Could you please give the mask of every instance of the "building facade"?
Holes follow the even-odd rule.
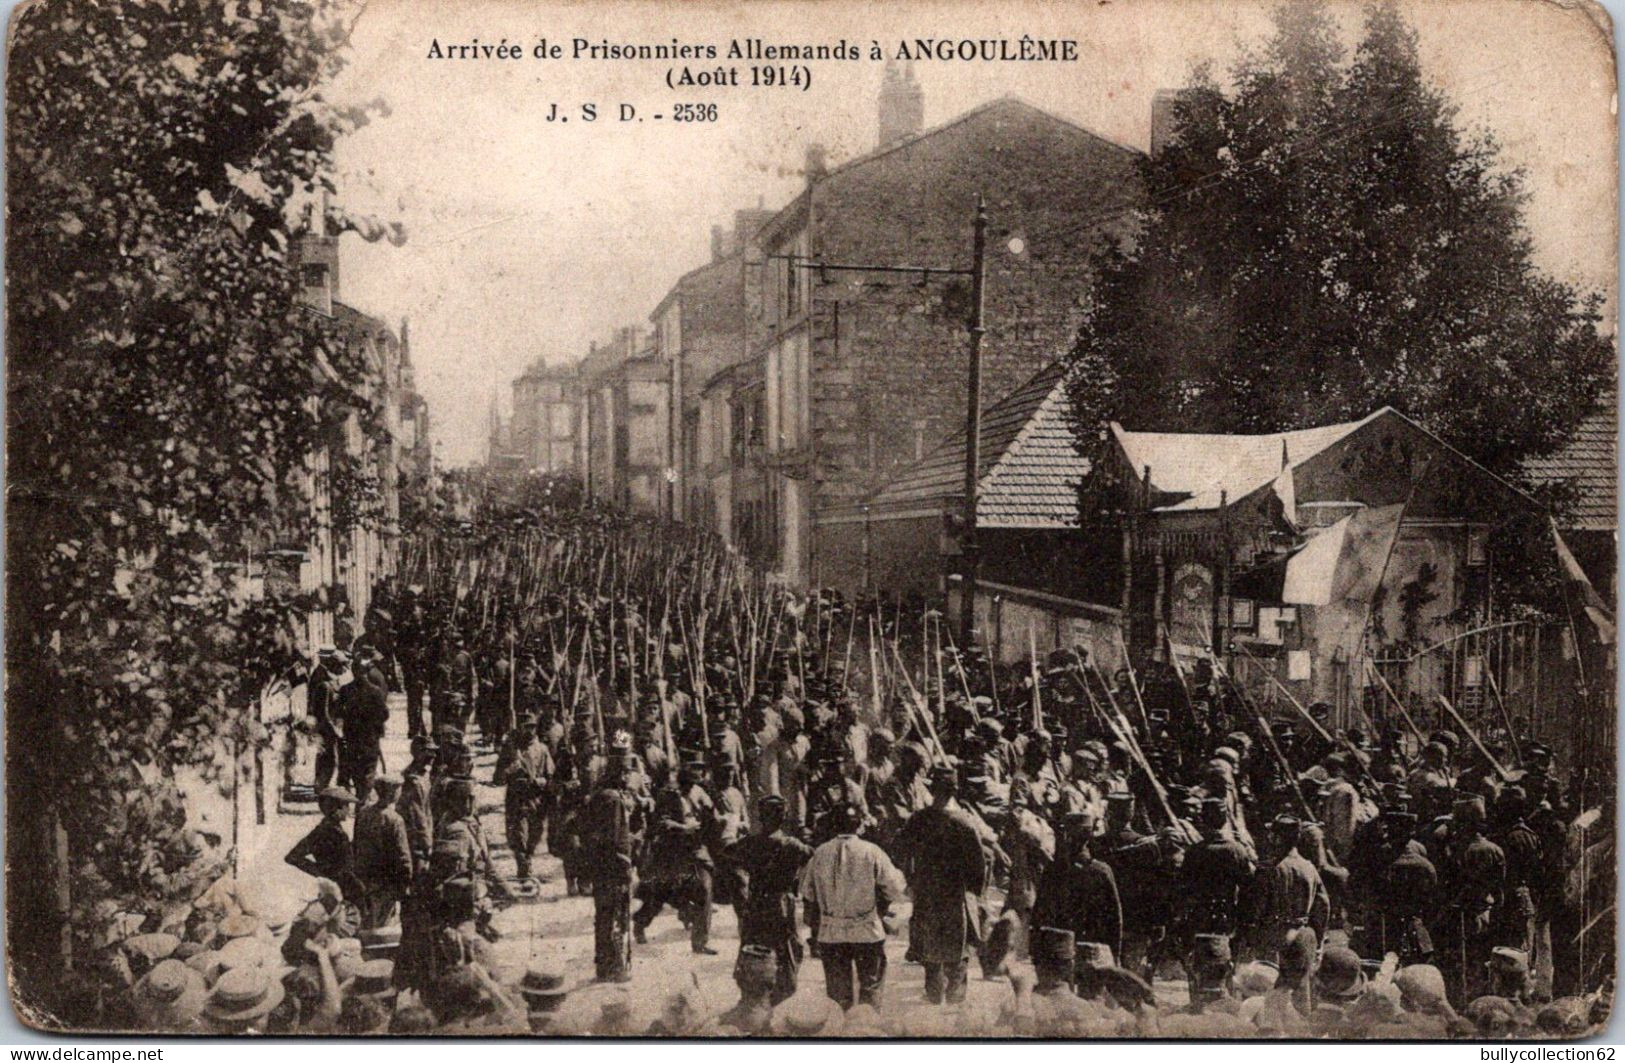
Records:
[[[852,584],[851,557],[862,544],[861,516],[852,508],[965,420],[973,232],[977,199],[982,196],[988,215],[982,389],[989,398],[1007,394],[1071,342],[1079,322],[1080,298],[1092,283],[1088,263],[1110,232],[1127,231],[1138,196],[1137,153],[1020,101],[1007,98],[983,106],[931,131],[900,134],[898,120],[883,114],[881,125],[893,141],[856,160],[829,169],[819,149],[808,150],[806,189],[758,231],[746,273],[751,356],[761,358],[763,391],[762,504],[776,570],[792,585]],[[881,98],[895,107],[913,98],[896,87]]]
[[[773,212],[756,209],[736,211],[731,228],[713,226],[709,262],[681,276],[650,315],[654,355],[665,364],[671,386],[668,399],[676,413],[672,420],[667,463],[673,473],[664,510],[676,519],[720,529],[727,504],[712,493],[712,480],[703,469],[715,460],[707,435],[716,430],[716,418],[706,421],[702,396],[715,377],[746,358],[748,343],[746,312],[748,245],[756,230]]]
[[[579,439],[581,391],[577,365],[547,365],[539,359],[512,383],[512,410],[507,451],[518,454],[524,470],[553,475],[571,475],[579,473],[581,462]]]
[[[651,335],[633,325],[620,329],[610,344],[592,346],[580,367],[581,399],[578,430],[583,458],[585,489],[596,499],[636,511],[663,515],[669,513],[673,475],[671,471],[670,365],[657,356]]]

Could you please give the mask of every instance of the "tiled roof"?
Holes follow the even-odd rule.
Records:
[[[1076,524],[1076,486],[1088,465],[1076,454],[1065,415],[1064,365],[1057,360],[982,412],[979,464],[978,524],[990,527],[1058,527]],[[966,439],[962,431],[949,438],[919,462],[906,469],[869,500],[874,505],[890,507],[962,497]]]
[[[1600,398],[1598,407],[1582,421],[1568,445],[1553,455],[1525,461],[1525,471],[1538,483],[1568,482],[1576,488],[1575,502],[1563,520],[1564,527],[1585,531],[1612,531],[1617,523],[1617,440],[1618,436],[1617,389],[1610,389]]]
[[[1167,511],[1218,509],[1222,493],[1232,503],[1277,478],[1283,465],[1283,447],[1287,462],[1295,467],[1386,412],[1379,411],[1359,421],[1265,435],[1130,432],[1113,423],[1112,428],[1132,469],[1140,474],[1149,465],[1152,486],[1156,491],[1188,497],[1157,508]]]
[[[1064,374],[1057,372],[1048,379],[1047,391],[1028,419],[982,481],[977,510],[980,527],[1060,528],[1078,526],[1078,488],[1090,465],[1078,452],[1069,417]]]

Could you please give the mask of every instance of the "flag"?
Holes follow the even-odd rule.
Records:
[[[1612,612],[1578,563],[1561,535],[1554,519],[1549,519],[1554,545],[1565,580],[1565,592],[1572,612],[1579,611],[1587,617],[1600,645],[1611,645],[1615,637],[1615,626]]]
[[[1294,604],[1324,606],[1331,602],[1332,588],[1338,565],[1353,517],[1346,517],[1310,538],[1305,545],[1287,559],[1280,600],[1284,604]]]

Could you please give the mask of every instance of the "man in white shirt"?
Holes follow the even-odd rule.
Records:
[[[846,802],[829,813],[837,835],[815,849],[801,877],[800,891],[809,925],[814,927],[829,997],[848,1010],[856,1001],[878,1008],[886,970],[885,941],[888,932],[883,920],[891,905],[904,901],[907,886],[903,875],[882,849],[858,836],[864,813],[855,803]]]

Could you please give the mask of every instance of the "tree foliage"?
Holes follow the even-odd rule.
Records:
[[[87,931],[111,903],[187,890],[200,851],[173,788],[178,766],[208,765],[260,738],[251,708],[267,684],[303,664],[297,624],[307,603],[288,593],[245,594],[244,565],[270,546],[308,542],[307,459],[332,419],[371,414],[365,365],[328,320],[301,307],[290,252],[303,205],[332,188],[333,142],[368,116],[327,102],[321,88],[338,69],[355,11],[321,0],[53,0],[22,9],[14,20],[7,98],[8,302],[8,799],[12,868],[43,870],[50,843],[40,823],[59,820],[67,835],[75,927]],[[11,906],[13,932],[38,930],[25,897]],[[328,216],[329,226],[375,229],[375,222]]]
[[[1613,370],[1612,345],[1597,332],[1601,296],[1583,293],[1539,271],[1522,217],[1525,197],[1519,172],[1502,166],[1493,137],[1463,133],[1448,100],[1422,74],[1414,32],[1390,4],[1370,8],[1351,54],[1323,7],[1295,1],[1278,9],[1274,38],[1236,64],[1226,88],[1204,69],[1178,97],[1175,142],[1143,166],[1150,207],[1138,238],[1108,251],[1073,356],[1072,398],[1079,437],[1086,451],[1100,444],[1103,424],[1116,419],[1133,428],[1228,432],[1268,432],[1357,419],[1385,405],[1395,406],[1494,471],[1515,476],[1523,458],[1552,452],[1564,443]]]

